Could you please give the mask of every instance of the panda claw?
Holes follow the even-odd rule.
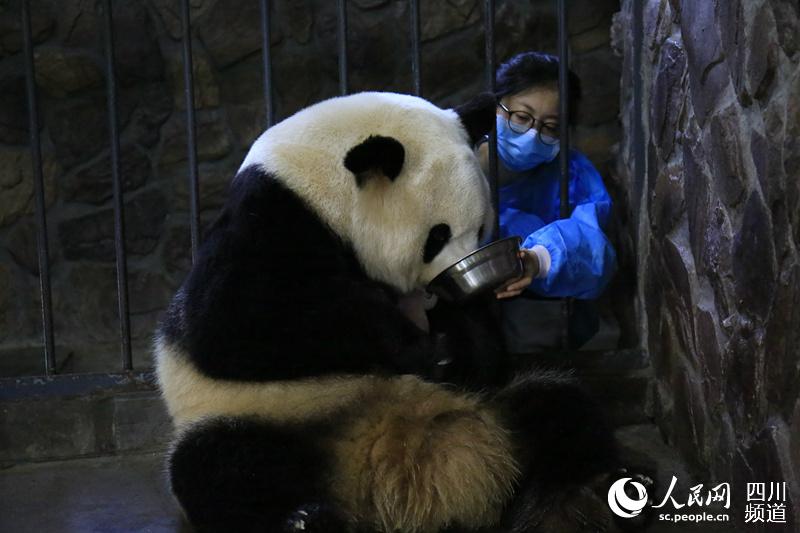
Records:
[[[290,515],[285,524],[285,533],[305,532],[318,533],[336,531],[342,530],[341,524],[330,509],[325,506],[317,504],[309,504],[297,509]]]
[[[301,508],[294,511],[287,520],[286,525],[286,532],[307,531],[307,527],[306,520],[309,519],[310,515],[309,511]]]

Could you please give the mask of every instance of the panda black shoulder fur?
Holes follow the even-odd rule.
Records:
[[[189,276],[175,296],[157,335],[156,353],[158,381],[177,430],[169,465],[172,489],[190,522],[200,531],[280,531],[301,523],[305,530],[328,531],[434,532],[449,528],[469,530],[500,525],[523,532],[543,511],[533,503],[544,493],[562,492],[607,469],[612,458],[612,442],[590,402],[564,377],[540,372],[495,389],[500,345],[477,311],[439,304],[431,315],[431,332],[422,331],[397,308],[400,295],[426,285],[442,269],[477,247],[481,235],[492,223],[489,189],[472,151],[473,142],[494,125],[494,99],[484,98],[456,110],[444,110],[416,97],[386,93],[363,93],[317,103],[269,129],[255,142],[232,183],[227,204],[207,234]]]

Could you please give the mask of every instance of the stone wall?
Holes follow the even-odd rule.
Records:
[[[636,0],[627,0],[616,19],[615,45],[623,56],[622,102],[623,136],[617,173],[621,190],[626,190],[639,278],[638,317],[658,381],[654,413],[667,439],[705,476],[704,482],[733,482],[733,504],[745,504],[745,483],[788,481],[794,501],[786,515],[798,517],[800,456],[800,136],[800,6],[791,0],[649,0],[636,7]],[[635,135],[638,112],[633,100],[637,79],[641,82],[643,147]],[[641,9],[642,41],[638,51],[634,20],[636,9]],[[633,56],[641,52],[641,67],[637,72]],[[637,147],[641,147],[641,168],[636,167]]]
[[[96,0],[31,0],[47,205],[57,353],[62,370],[110,370],[118,367],[117,318],[111,189],[100,18]],[[187,160],[178,0],[113,0],[119,104],[132,329],[136,364],[149,364],[148,346],[157,316],[189,268]],[[227,185],[247,148],[264,127],[259,1],[192,0],[194,70],[202,219],[209,222],[223,202]],[[0,1],[0,375],[38,373],[41,368],[41,329],[32,182],[19,17],[21,0]],[[338,93],[335,3],[327,0],[273,1],[272,49],[277,115],[282,118],[304,106]],[[439,105],[454,105],[483,89],[482,2],[475,0],[421,1],[423,93]],[[610,17],[618,8],[617,0],[571,2],[570,28],[575,69],[584,77],[587,95],[577,140],[601,168],[607,168],[612,144],[618,137],[617,115],[619,59],[610,51],[609,38]],[[411,90],[407,32],[408,3],[403,0],[351,0],[348,4],[351,90]],[[497,59],[531,48],[555,51],[556,26],[551,3],[499,1],[497,13]]]

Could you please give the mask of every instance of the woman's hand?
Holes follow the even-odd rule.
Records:
[[[521,277],[512,279],[495,291],[497,299],[502,299],[517,296],[530,285],[539,272],[540,268],[538,257],[535,253],[530,250],[523,249],[519,251],[519,256],[523,262],[523,273]]]

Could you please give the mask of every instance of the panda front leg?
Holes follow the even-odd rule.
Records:
[[[493,315],[495,302],[489,297],[459,304],[451,303],[440,299],[427,313],[431,328],[431,334],[437,345],[438,351],[446,355],[449,364],[441,369],[441,376],[437,376],[437,381],[449,382],[470,390],[484,391],[491,388],[496,388],[506,382],[509,362],[504,347],[498,319]]]
[[[329,469],[328,459],[317,446],[321,429],[310,425],[281,426],[258,418],[222,417],[199,422],[181,433],[169,454],[169,474],[173,493],[181,505],[188,520],[198,533],[235,532],[246,533],[292,531],[347,531],[344,519],[328,506],[324,481]]]

